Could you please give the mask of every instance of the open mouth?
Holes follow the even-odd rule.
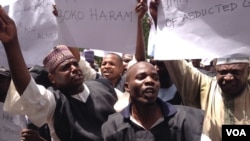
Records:
[[[108,76],[112,74],[111,72],[103,72],[103,73],[104,76]]]
[[[152,97],[155,93],[155,89],[153,88],[146,88],[144,91],[144,95],[148,97]]]

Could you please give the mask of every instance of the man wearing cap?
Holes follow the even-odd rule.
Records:
[[[95,81],[84,81],[84,70],[81,70],[77,59],[67,47],[62,45],[55,47],[45,58],[43,62],[45,67],[49,73],[48,76],[52,86],[47,88],[41,85],[36,84],[32,78],[28,70],[23,57],[17,35],[17,30],[14,21],[6,14],[0,5],[0,39],[4,46],[12,76],[13,81],[11,82],[4,106],[4,110],[18,114],[27,114],[32,123],[38,126],[48,123],[53,141],[97,141],[102,140],[101,131],[101,124],[107,120],[108,115],[115,112],[113,106],[117,99],[114,89],[106,79],[99,79]],[[136,9],[137,14],[140,16],[145,14],[144,2],[141,1],[137,4]]]
[[[46,123],[48,123],[51,133],[51,135],[54,141],[63,140],[67,141],[98,140],[102,140],[101,133],[101,125],[107,119],[108,115],[115,112],[113,106],[117,99],[113,87],[107,83],[102,83],[95,81],[84,82],[83,72],[80,67],[76,58],[66,46],[60,45],[54,48],[45,58],[43,62],[45,67],[49,73],[48,76],[52,86],[47,88],[41,85],[36,84],[34,80],[31,76],[28,70],[21,52],[18,40],[16,28],[14,21],[8,17],[8,16],[0,6],[0,39],[4,46],[8,59],[12,77],[13,80],[10,85],[9,92],[6,98],[4,106],[4,110],[16,114],[26,114],[29,118],[31,122],[40,127]]]
[[[250,85],[248,81],[249,71],[249,57],[242,55],[232,55],[225,57],[216,59],[216,76],[212,78],[202,73],[189,64],[184,60],[165,61],[166,66],[172,79],[181,95],[184,105],[200,108],[205,111],[205,119],[203,129],[204,134],[206,134],[210,137],[212,141],[222,141],[222,134],[221,132],[223,124],[250,124],[250,105]]]
[[[104,84],[96,81],[83,81],[83,75],[77,60],[70,50],[65,45],[59,45],[54,48],[45,58],[43,62],[45,67],[49,73],[48,76],[52,86],[47,89],[46,88],[36,84],[33,79],[27,84],[27,87],[20,92],[18,89],[20,84],[11,85],[9,90],[13,91],[17,90],[21,96],[21,98],[13,99],[12,94],[17,97],[17,93],[11,93],[7,96],[4,109],[17,114],[27,114],[30,120],[39,127],[48,122],[53,140],[77,141],[84,140],[101,140],[101,132],[100,128],[103,122],[107,119],[108,115],[115,112],[113,106],[116,101],[116,94],[112,86],[107,87],[109,83]],[[31,77],[24,70],[20,69],[23,75]],[[16,68],[11,68],[13,76],[16,76],[15,71]],[[22,78],[25,80],[28,78]]]

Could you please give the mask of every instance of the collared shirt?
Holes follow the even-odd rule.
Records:
[[[203,127],[203,132],[210,137],[212,141],[221,141],[222,137],[221,129],[223,124],[250,124],[250,108],[250,83],[248,83],[244,91],[237,97],[231,100],[227,100],[222,96],[223,94],[221,89],[219,86],[215,77],[210,77],[202,73],[184,60],[175,60],[173,61],[165,61],[165,64],[174,83],[181,95],[184,105],[192,106],[193,107],[200,108],[205,111],[205,119]]]
[[[136,120],[136,119],[131,116],[130,115],[130,120],[137,125],[143,128],[146,130],[148,129],[145,128],[144,128],[145,127]],[[150,128],[150,129],[154,127],[164,121],[164,118],[162,117],[158,119]]]
[[[40,85],[37,85],[33,79],[31,79],[31,80],[24,92],[22,96],[23,97],[20,97],[16,90],[14,85],[13,82],[11,82],[9,90],[10,91],[6,98],[6,100],[4,106],[4,110],[7,111],[17,114],[27,114],[31,121],[31,122],[40,127],[46,123],[48,123],[50,129],[51,135],[54,141],[59,141],[58,137],[56,136],[54,128],[53,115],[55,110],[56,104],[55,98],[53,93],[49,90],[50,88],[47,89]],[[71,96],[85,103],[90,93],[88,88],[84,83],[84,91],[78,94]]]
[[[169,108],[168,108],[163,105],[166,105],[162,103],[164,102],[162,101],[158,99],[157,98],[157,103],[159,103],[162,110],[164,110],[163,113],[164,115],[162,116],[165,116],[160,118],[150,127],[150,129],[154,127],[164,121],[164,117],[167,117],[171,116],[172,115],[176,112],[176,110],[172,105],[168,104],[167,104]],[[148,130],[142,126],[144,125],[142,125],[134,118],[133,117],[131,113],[131,111],[129,111],[130,116],[129,117],[132,122],[137,125],[141,127],[146,130]],[[124,112],[124,117],[129,113],[127,113],[125,114]],[[126,111],[128,112],[128,110]]]
[[[152,134],[150,131],[151,129],[164,122],[164,119],[172,116],[177,112],[175,107],[173,105],[163,102],[161,99],[157,98],[156,103],[160,106],[163,116],[156,121],[150,128],[150,130],[148,130],[134,118],[132,117],[131,110],[131,103],[120,112],[124,119],[129,119],[131,122],[145,130],[142,130],[135,133],[135,137],[133,138],[142,138],[146,140],[154,140],[155,136],[154,138]]]
[[[191,140],[200,141],[202,136],[202,126],[204,115],[203,111],[199,109],[185,106],[181,105],[172,105],[166,102],[164,102],[160,99],[158,97],[156,102],[160,108],[162,113],[162,117],[157,120],[148,130],[143,127],[138,121],[131,117],[131,104],[121,111],[121,112],[110,115],[108,120],[103,124],[102,129],[102,134],[105,140],[109,141],[110,140],[124,140],[129,141],[133,140],[137,141],[142,140],[146,140],[150,141],[157,140],[163,140],[161,141],[172,139],[170,140],[181,141],[185,140],[187,141]]]
[[[14,85],[13,81],[11,81],[4,105],[4,111],[6,111],[10,112],[14,114],[26,114],[29,118],[35,125],[40,127],[46,123],[48,123],[50,129],[51,135],[51,136],[54,140],[55,141],[59,141],[59,140],[55,133],[54,128],[53,118],[53,114],[55,110],[56,104],[55,98],[53,93],[49,90],[50,88],[46,89],[44,86],[36,84],[33,78],[32,77],[27,87],[21,97],[20,95],[19,95]],[[79,63],[79,67],[82,71],[85,80],[92,80],[96,79],[97,74],[95,70],[91,68],[91,66],[86,62],[84,57],[81,57]],[[71,96],[85,103],[89,95],[89,90],[85,84],[83,84],[84,86],[84,91],[80,93],[73,96]]]

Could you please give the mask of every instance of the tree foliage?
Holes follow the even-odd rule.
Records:
[[[148,39],[150,28],[150,26],[148,22],[148,18],[149,18],[148,14],[145,14],[144,18],[143,19],[143,25],[144,35],[144,39],[146,50],[147,50],[148,43]]]

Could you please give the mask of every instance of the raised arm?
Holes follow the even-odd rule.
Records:
[[[69,49],[76,58],[78,62],[79,60],[80,62],[80,55],[79,48],[73,47],[68,47]]]
[[[147,11],[147,0],[138,0],[138,3],[136,7],[136,12],[138,16],[137,31],[137,40],[136,44],[135,57],[137,61],[145,61],[146,59],[145,46],[144,41],[143,22],[143,18],[145,14]]]
[[[4,46],[5,51],[6,53],[9,65],[11,71],[11,75],[14,83],[19,94],[22,94],[26,88],[31,78],[23,57],[20,47],[18,39],[16,26],[13,20],[9,17],[1,6],[0,7],[0,39]]]

